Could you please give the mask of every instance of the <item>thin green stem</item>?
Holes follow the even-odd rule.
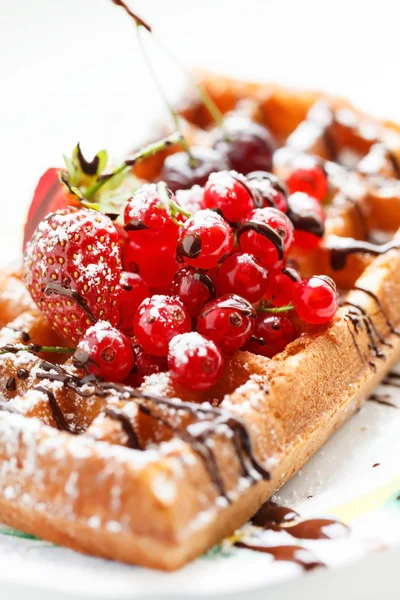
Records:
[[[132,158],[128,159],[112,172],[108,174],[100,176],[99,180],[91,186],[86,189],[85,196],[86,200],[91,200],[100,189],[104,185],[112,179],[129,168],[133,166],[142,160],[148,158],[169,147],[176,144],[182,144],[183,137],[179,132],[175,132],[174,134],[148,145],[134,154]]]
[[[269,307],[266,305],[261,305],[257,310],[257,312],[264,312],[274,314],[284,313],[289,311],[294,310],[295,307],[291,304],[288,305],[280,307]]]
[[[152,32],[153,38],[166,55],[168,55],[170,59],[182,72],[192,85],[196,88],[201,101],[208,111],[215,123],[224,131],[224,116],[211,96],[204,87],[199,83],[196,80],[164,42],[164,41],[157,36]]]
[[[33,344],[29,345],[15,344],[10,344],[0,348],[0,355],[8,353],[11,351],[15,352],[16,351],[40,352],[51,353],[71,354],[75,352],[76,348],[72,348],[56,346],[41,346]]]
[[[184,224],[175,219],[176,215],[180,214],[188,218],[192,216],[191,213],[186,210],[182,207],[175,203],[173,199],[169,195],[166,183],[161,181],[157,185],[157,189],[161,200],[165,207],[170,210],[173,219],[176,224],[180,226]]]
[[[182,145],[189,158],[190,165],[193,169],[196,165],[196,161],[191,153],[189,145],[183,134],[183,133],[179,117],[165,93],[159,79],[158,75],[151,62],[143,43],[141,35],[142,23],[137,22],[137,32],[138,42],[144,59],[158,91],[172,118],[176,131],[180,133],[182,137]]]

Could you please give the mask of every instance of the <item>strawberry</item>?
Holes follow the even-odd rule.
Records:
[[[68,207],[50,215],[40,223],[27,247],[24,258],[24,279],[34,300],[56,330],[72,342],[76,343],[84,332],[99,319],[113,321],[117,316],[117,303],[121,270],[120,250],[117,231],[112,222],[107,216],[89,209]]]
[[[53,212],[59,209],[64,208],[70,205],[75,206],[79,206],[79,200],[72,194],[67,192],[66,188],[62,184],[59,178],[61,169],[55,168],[49,168],[42,176],[37,185],[29,210],[24,230],[23,249],[25,249],[35,230],[44,217]]]

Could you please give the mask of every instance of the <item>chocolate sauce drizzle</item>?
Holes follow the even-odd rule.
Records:
[[[131,219],[124,227],[126,231],[140,231],[145,230],[150,228],[142,222],[137,219]]]
[[[392,371],[388,373],[388,374],[382,382],[382,385],[389,385],[393,387],[400,387],[400,374]]]
[[[268,500],[251,519],[252,524],[263,529],[286,533],[297,539],[307,539],[311,540],[330,539],[347,536],[351,530],[341,522],[331,519],[311,519],[299,521],[301,515],[291,508],[280,506]],[[239,541],[234,546],[272,555],[275,560],[294,562],[306,570],[327,566],[317,559],[312,552],[301,546],[265,546]]]
[[[177,250],[177,256],[182,259],[185,257],[191,259],[196,259],[200,255],[202,247],[202,241],[200,235],[194,234],[196,235],[184,235],[181,239],[178,245]]]
[[[369,340],[369,347],[377,358],[385,359],[386,355],[378,348],[377,342],[388,347],[393,347],[391,343],[385,341],[382,335],[380,334],[372,320],[371,316],[367,313],[365,309],[358,305],[347,300],[344,304],[350,306],[359,311],[358,313],[352,310],[348,310],[348,314],[352,317],[355,323],[357,318],[362,319],[363,323],[364,323]],[[361,320],[358,324],[361,325]]]
[[[378,307],[381,313],[384,318],[389,329],[394,335],[400,336],[400,331],[394,327],[381,303],[380,299],[372,292],[360,286],[355,286],[353,289],[364,293],[369,296],[374,300]]]
[[[111,419],[119,422],[128,439],[128,447],[133,449],[142,450],[139,440],[130,420],[122,411],[116,409],[106,408],[104,412],[107,417]]]
[[[6,328],[19,333],[21,334],[21,338],[24,343],[26,343],[30,341],[30,334],[22,329],[17,327],[6,325]]]
[[[244,233],[249,232],[254,232],[261,235],[266,238],[272,243],[276,250],[278,255],[278,259],[282,260],[284,256],[285,245],[284,244],[284,233],[281,235],[279,231],[266,224],[258,222],[254,220],[249,220],[240,225],[237,231],[237,238],[239,239]]]
[[[211,278],[206,272],[198,271],[193,274],[193,279],[201,283],[208,289],[209,295],[209,300],[214,299],[216,296],[216,289],[214,284]]]
[[[370,401],[383,405],[393,408],[398,408],[397,405],[387,399],[391,397],[387,394],[373,393],[368,399],[368,401]]]
[[[397,240],[393,240],[387,243],[381,245],[361,240],[355,240],[352,238],[347,238],[331,235],[333,236],[329,236],[325,244],[326,248],[330,250],[330,263],[333,270],[340,270],[345,266],[347,258],[350,254],[359,253],[366,253],[376,256],[385,254],[391,250],[400,248],[400,242]]]
[[[385,154],[389,161],[391,165],[394,172],[396,178],[400,179],[400,165],[394,152],[392,152],[385,144],[384,147]]]
[[[6,385],[6,389],[11,392],[14,392],[16,389],[16,381],[15,377],[11,377],[7,380]]]
[[[80,307],[83,312],[85,312],[90,319],[95,322],[97,320],[90,309],[88,305],[84,299],[77,291],[73,290],[67,288],[61,284],[56,282],[51,282],[46,285],[45,292],[46,295],[57,294],[68,298],[72,300]]]
[[[293,198],[289,196],[288,201],[288,208],[287,215],[296,230],[299,230],[307,232],[321,238],[324,236],[325,228],[324,222],[317,213],[312,213],[308,210],[302,210],[301,204],[293,201]]]
[[[163,424],[170,429],[181,439],[189,444],[196,453],[200,456],[209,475],[221,494],[229,501],[228,495],[213,451],[210,442],[213,435],[220,434],[224,427],[227,429],[241,467],[242,475],[255,483],[261,478],[268,480],[271,474],[258,462],[253,453],[249,434],[247,428],[239,417],[223,409],[202,406],[194,403],[184,402],[168,399],[120,384],[102,381],[91,375],[86,375],[81,378],[70,374],[61,366],[43,360],[35,376],[40,380],[58,381],[79,395],[85,397],[96,395],[106,398],[111,392],[121,400],[133,400],[141,412]],[[60,429],[75,433],[81,433],[68,424],[52,392],[40,386],[36,388],[48,395],[50,405],[57,425]],[[184,428],[170,422],[157,412],[157,408],[166,408],[177,414],[187,413],[195,418],[195,422]],[[203,423],[201,429],[197,426],[199,422]],[[121,422],[120,415],[117,419]]]
[[[310,539],[314,540],[323,539],[329,539],[348,536],[350,531],[348,527],[339,521],[332,519],[311,519],[299,521],[300,517],[299,513],[292,509],[287,507],[280,506],[274,502],[267,501],[251,519],[252,523],[267,530],[280,531],[284,531],[298,539]],[[334,535],[331,535],[330,529],[334,526],[335,530]]]
[[[58,429],[76,435],[82,432],[81,431],[70,425],[66,419],[52,391],[43,386],[38,385],[33,389],[43,393],[47,396],[52,413]]]
[[[271,547],[249,544],[242,542],[238,542],[234,545],[238,547],[269,554],[273,556],[275,561],[285,561],[297,564],[305,571],[309,571],[319,567],[327,567],[324,563],[317,559],[311,551],[301,546],[273,546]]]

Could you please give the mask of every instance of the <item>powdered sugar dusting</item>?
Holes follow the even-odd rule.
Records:
[[[207,351],[210,346],[211,345],[215,347],[214,343],[207,339],[197,332],[188,332],[190,333],[181,334],[174,337],[169,344],[169,353],[177,365],[183,365],[188,363],[189,358],[195,355],[202,357],[207,356]]]

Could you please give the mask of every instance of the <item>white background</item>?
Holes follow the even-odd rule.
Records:
[[[62,153],[69,153],[78,140],[87,154],[107,146],[115,158],[123,156],[143,135],[151,121],[159,117],[163,111],[137,48],[134,27],[124,13],[106,0],[0,0],[0,257],[3,262],[18,254],[21,236],[21,225],[37,179],[48,166],[62,165]],[[321,88],[349,97],[366,109],[383,116],[400,119],[399,45],[400,2],[392,0],[131,0],[131,6],[148,21],[187,66],[196,65],[249,78],[273,80],[309,87]],[[181,82],[178,71],[156,51],[153,56],[169,94],[173,99]],[[367,593],[361,590],[362,567],[350,598],[365,598]],[[381,558],[374,582],[383,574],[383,562]],[[331,591],[340,581],[332,574],[329,585]],[[384,565],[395,565],[398,560],[393,554]],[[342,597],[347,597],[348,586],[340,589]],[[301,589],[304,593],[308,585],[302,581]],[[276,598],[286,597],[273,592]]]
[[[62,153],[69,153],[79,139],[87,153],[107,145],[118,158],[143,135],[144,125],[161,113],[162,109],[137,48],[134,27],[125,14],[108,0],[0,0],[0,204],[1,208],[0,249],[8,254],[18,252],[20,240],[20,225],[38,177],[48,166],[62,164]],[[131,6],[147,19],[186,65],[198,65],[251,78],[277,80],[294,84],[327,89],[350,97],[376,113],[400,117],[399,92],[399,40],[400,4],[394,0],[131,0]],[[156,52],[153,56],[170,96],[175,96],[179,73]]]

